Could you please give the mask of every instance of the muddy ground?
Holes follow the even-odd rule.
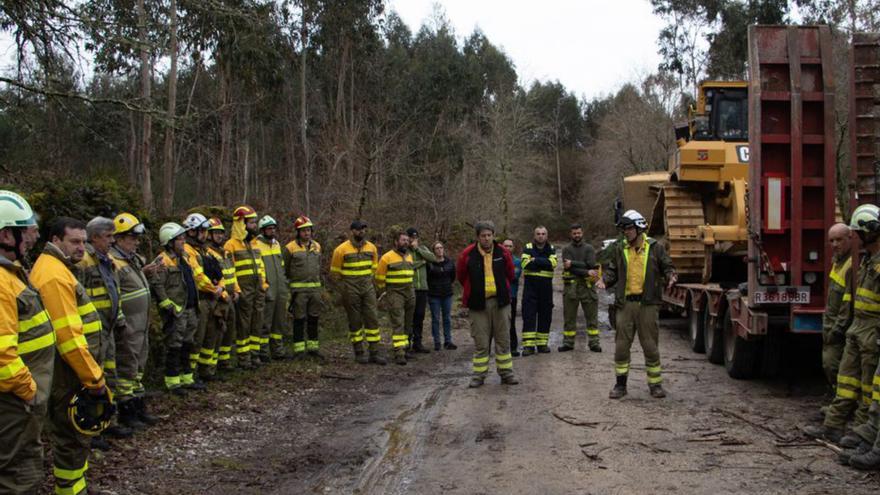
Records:
[[[640,349],[635,345],[629,395],[618,402],[606,398],[613,381],[613,333],[603,321],[602,354],[588,352],[579,334],[577,351],[561,354],[554,351],[561,336],[553,333],[553,353],[514,360],[514,369],[522,384],[502,387],[494,374],[481,389],[467,389],[471,345],[465,319],[454,319],[457,351],[442,351],[423,356],[406,367],[352,364],[347,346],[333,346],[328,364],[277,363],[186,400],[161,396],[152,402],[166,423],[128,440],[114,442],[116,450],[90,462],[90,486],[100,493],[200,493],[223,494],[261,493],[460,494],[529,493],[623,494],[636,493],[875,493],[880,485],[880,476],[837,466],[834,452],[803,437],[797,427],[808,423],[823,400],[822,376],[809,366],[795,369],[775,381],[736,381],[689,349],[681,322],[665,320],[660,339],[667,399],[649,398]],[[561,294],[557,292],[553,329],[561,328]]]

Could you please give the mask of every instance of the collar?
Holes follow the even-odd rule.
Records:
[[[494,252],[494,245],[491,247],[489,251],[485,251],[479,243],[477,243],[476,246],[481,255],[485,256]]]
[[[73,264],[68,256],[64,255],[64,253],[55,245],[51,242],[47,242],[44,247],[43,253],[56,258],[62,262],[63,262],[66,267],[71,268],[73,267]]]

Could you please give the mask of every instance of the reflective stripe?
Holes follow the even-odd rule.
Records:
[[[79,469],[75,469],[71,470],[54,467],[53,472],[54,476],[61,479],[68,480],[75,480],[83,477],[85,473],[88,469],[88,461],[86,461],[83,467]]]
[[[14,347],[18,345],[18,335],[16,334],[10,335],[0,336],[0,349],[6,349],[4,348]]]
[[[58,352],[63,355],[74,350],[78,348],[87,348],[87,342],[84,335],[78,335],[73,338],[57,345]]]
[[[76,495],[82,493],[86,490],[86,481],[84,477],[80,477],[73,486],[69,487],[59,487],[57,484],[55,487],[55,495]]]
[[[19,332],[24,333],[40,325],[49,321],[49,316],[48,311],[44,310],[27,320],[21,321],[19,323]]]
[[[134,291],[124,294],[119,299],[124,302],[130,301],[135,299],[149,295],[149,289],[144,288],[142,289],[138,289]]]
[[[255,259],[246,258],[235,261],[234,266],[237,267],[243,266],[252,265],[255,263]]]
[[[845,388],[838,387],[836,392],[838,397],[854,400],[858,399],[859,393]]]
[[[86,289],[87,294],[91,297],[103,295],[107,295],[107,291],[106,287],[95,287],[97,288],[92,288]]]
[[[353,268],[367,266],[372,266],[372,260],[370,260],[343,262],[342,268]]]
[[[848,292],[844,294],[841,301],[848,302],[852,300],[852,296],[851,293]]]
[[[496,365],[497,369],[501,370],[508,369],[512,369],[513,365],[513,364],[512,360],[503,362],[496,359]]]
[[[554,273],[555,272],[551,271],[541,270],[543,271],[533,272],[527,272],[523,275],[528,276],[532,276],[548,278],[552,278],[554,277]]]
[[[283,338],[282,334],[274,333],[270,333],[270,338],[274,340],[282,340]]]
[[[321,288],[321,282],[291,282],[289,285],[290,288]]]
[[[249,270],[244,270],[236,271],[236,276],[242,277],[245,276],[251,276],[255,273],[253,269],[247,269]]]
[[[69,315],[58,319],[52,320],[52,327],[56,330],[70,326],[81,325],[82,321],[81,317],[77,314],[75,315]]]
[[[95,300],[91,301],[91,303],[95,309],[110,309],[112,305],[112,302],[108,299],[102,299],[100,300]]]
[[[576,331],[563,331],[564,338],[565,337],[575,337],[576,335]]]
[[[54,332],[50,332],[42,336],[34,339],[19,343],[18,348],[18,354],[25,354],[39,350],[53,345],[56,340]]]
[[[20,370],[24,368],[24,364],[20,357],[18,357],[8,364],[0,368],[0,380],[6,380],[17,374]]]
[[[867,303],[862,301],[856,300],[854,304],[855,309],[858,309],[866,311],[880,312],[880,304]]]
[[[364,276],[372,274],[372,269],[350,270],[343,269],[339,272],[344,276]]]
[[[96,312],[96,308],[94,304],[90,301],[78,306],[77,310],[80,316],[85,316],[91,313]]]
[[[88,335],[99,331],[103,328],[100,320],[96,320],[88,323],[83,324],[82,329],[84,335]]]
[[[488,370],[488,366],[481,366],[473,365],[472,367],[472,371],[476,373],[480,373],[487,372]]]
[[[859,287],[856,292],[856,295],[870,299],[877,302],[880,302],[880,295],[868,289],[861,287]]]
[[[859,379],[845,375],[837,374],[837,381],[838,385],[842,384],[849,385],[858,389],[861,387],[861,383]]]
[[[108,360],[103,362],[103,368],[106,370],[115,370],[117,366],[115,360]]]
[[[473,363],[481,364],[484,363],[488,363],[489,359],[489,357],[488,356],[480,358],[476,357],[475,356],[472,360]]]

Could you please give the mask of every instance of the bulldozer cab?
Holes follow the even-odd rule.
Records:
[[[689,118],[690,123],[691,139],[698,141],[721,141],[732,142],[737,141],[748,142],[748,101],[747,82],[733,82],[707,81],[700,85],[697,103],[695,107],[691,107]]]

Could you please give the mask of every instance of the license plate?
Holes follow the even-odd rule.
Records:
[[[763,289],[757,290],[754,294],[754,304],[810,304],[810,292],[809,287],[779,287],[778,290],[771,291]]]

